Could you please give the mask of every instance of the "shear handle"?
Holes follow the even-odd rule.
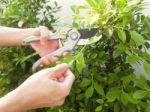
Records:
[[[67,41],[64,46],[53,52],[43,57],[52,56],[57,57],[61,57],[64,52],[68,51],[72,51],[73,49],[76,45],[80,38],[80,34],[77,30],[73,29],[69,32],[68,36]],[[32,68],[32,72],[35,72],[38,67],[42,64],[42,60],[40,58],[38,61],[34,63]]]
[[[32,36],[25,38],[23,41],[23,45],[29,45],[31,43],[35,42],[40,41],[40,38],[37,36]],[[61,37],[61,33],[60,35],[57,31],[56,33],[54,33],[50,35],[49,34],[48,40],[51,41],[49,40],[54,40],[61,39],[62,35]]]

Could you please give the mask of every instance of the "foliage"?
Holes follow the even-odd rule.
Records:
[[[86,0],[88,5],[73,6],[72,9],[74,13],[74,21],[72,26],[76,28],[92,28],[94,27],[99,28],[99,32],[94,38],[90,39],[90,43],[96,42],[93,44],[87,45],[83,47],[77,47],[74,53],[66,58],[63,59],[59,62],[67,62],[70,67],[71,67],[77,78],[73,87],[72,91],[70,95],[67,99],[64,106],[59,107],[55,107],[43,110],[36,110],[34,111],[61,112],[95,112],[93,111],[102,112],[149,112],[150,102],[149,104],[150,96],[150,82],[146,80],[143,76],[137,78],[132,67],[133,63],[139,64],[139,62],[143,63],[144,67],[148,74],[150,74],[149,67],[150,69],[150,56],[147,51],[150,47],[149,40],[150,30],[150,18],[143,15],[139,12],[145,4],[144,4],[143,0]],[[0,78],[0,84],[1,88],[0,94],[4,94],[4,93],[9,91],[15,87],[27,77],[28,77],[30,73],[30,69],[32,65],[33,61],[35,61],[34,54],[29,55],[33,50],[26,48],[0,48],[0,58],[4,60],[0,60],[0,65],[5,65],[0,67],[0,74],[2,74]],[[0,18],[0,24],[5,25],[6,22],[8,26],[12,26],[17,27],[19,22],[21,27],[29,27],[41,25],[46,25],[51,23],[53,21],[47,20],[42,18],[39,22],[36,17],[39,13],[39,9],[33,10],[30,6],[22,5],[20,13],[18,10],[21,7],[16,4],[14,9],[18,11],[13,12],[11,8],[12,6],[12,2],[9,5],[7,0],[2,1],[3,5],[6,1],[8,5],[1,9],[0,8],[1,14],[6,19]],[[42,9],[44,1],[36,0],[11,0],[23,3],[21,2],[27,3],[25,4],[31,3],[37,8],[35,3],[38,2]],[[10,19],[15,15],[19,16],[19,19]],[[5,8],[9,13],[4,16]],[[8,63],[7,65],[4,63]]]
[[[150,101],[150,82],[145,79],[142,75],[140,77],[136,77],[132,66],[134,63],[138,64],[143,63],[145,71],[150,75],[150,56],[147,50],[149,49],[150,45],[148,42],[150,39],[149,37],[150,33],[150,18],[145,16],[140,12],[142,8],[146,5],[142,0],[85,0],[89,4],[87,5],[71,6],[74,13],[74,19],[73,26],[76,28],[99,28],[99,32],[94,39],[96,39],[102,36],[100,40],[93,44],[82,47],[77,48],[75,55],[71,56],[70,59],[64,59],[64,62],[72,63],[72,60],[74,60],[73,69],[77,76],[77,79],[72,90],[71,94],[63,107],[54,109],[55,111],[60,109],[63,112],[122,112],[149,112]]]
[[[0,9],[1,14],[0,19],[0,24],[2,25],[16,27],[36,27],[41,25],[45,26],[44,25],[48,27],[48,28],[52,28],[52,25],[50,25],[56,21],[56,17],[55,19],[54,14],[55,13],[60,9],[60,6],[58,6],[57,2],[51,1],[50,3],[50,0],[1,0],[0,3],[1,8]]]

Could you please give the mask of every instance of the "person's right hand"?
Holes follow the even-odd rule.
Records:
[[[73,83],[75,79],[75,77],[72,72],[68,69],[67,64],[60,64],[55,67],[42,70],[39,72],[34,74],[25,81],[25,82],[12,92],[5,96],[3,103],[7,98],[7,103],[12,104],[12,106],[16,108],[17,112],[21,110],[26,110],[30,109],[46,107],[53,106],[58,106],[63,105],[63,104],[65,100],[66,96],[68,96],[71,89]],[[14,108],[14,111],[12,109],[11,112],[15,112],[16,112]],[[11,107],[10,104],[9,107]],[[17,107],[18,106],[20,107]]]
[[[54,40],[48,41],[48,39],[50,35],[49,32],[50,34],[50,32],[47,27],[43,26],[39,26],[41,27],[35,28],[34,29],[32,34],[36,36],[39,36],[40,37],[40,41],[36,42],[33,42],[30,44],[32,48],[37,52],[35,53],[38,53],[41,58],[42,64],[41,66],[48,65],[52,63],[53,63],[59,59],[60,58],[51,55],[47,55],[57,50],[60,46],[59,47],[59,42],[58,40]],[[65,52],[61,55],[63,56],[67,56],[69,53],[70,52]]]

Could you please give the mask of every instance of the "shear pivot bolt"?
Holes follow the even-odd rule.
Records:
[[[78,34],[75,32],[73,32],[70,36],[73,40],[77,40],[78,38]]]

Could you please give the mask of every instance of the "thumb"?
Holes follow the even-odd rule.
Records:
[[[50,77],[57,78],[59,78],[63,76],[64,78],[64,75],[68,69],[68,67],[66,63],[62,63],[64,64],[60,64],[56,66],[51,69],[51,73]]]
[[[75,79],[75,77],[73,73],[69,70],[66,71],[68,72],[66,72],[64,81],[62,82],[61,83],[62,88],[66,89],[70,91],[70,90]]]
[[[48,40],[49,32],[47,28],[48,27],[43,26],[39,27],[40,31],[39,30],[40,34],[40,39],[41,45],[45,45],[46,41]]]

